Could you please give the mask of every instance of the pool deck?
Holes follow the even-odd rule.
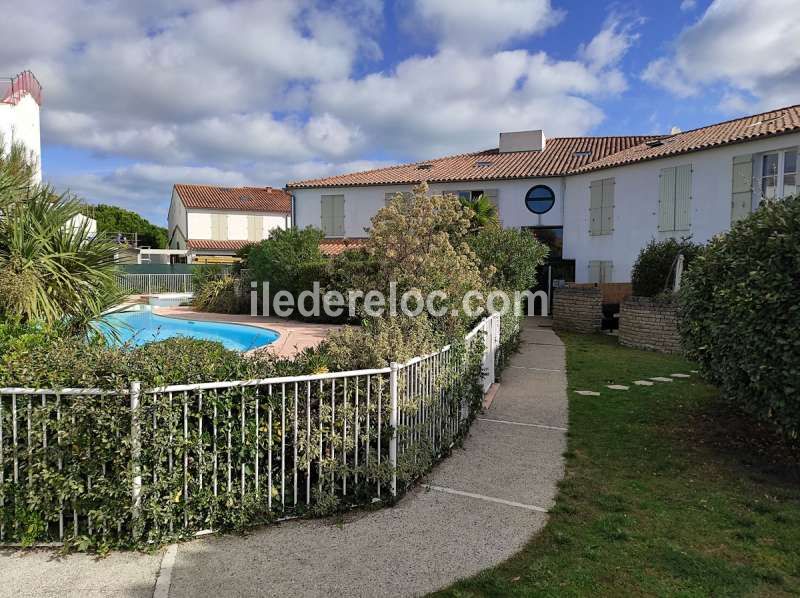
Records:
[[[252,316],[245,314],[224,314],[201,312],[188,307],[154,307],[152,312],[158,315],[189,320],[221,322],[243,324],[272,330],[280,334],[279,339],[265,348],[281,357],[292,357],[306,348],[315,347],[326,338],[332,331],[342,328],[342,325],[309,323],[275,317]],[[266,349],[257,349],[254,351],[260,351]]]

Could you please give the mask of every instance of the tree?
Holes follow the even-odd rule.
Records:
[[[476,200],[469,200],[465,198],[460,199],[461,204],[470,211],[471,228],[478,230],[491,227],[496,228],[500,226],[499,214],[497,208],[485,195],[481,194]]]
[[[66,194],[58,195],[48,186],[32,182],[30,169],[20,168],[19,155],[13,150],[8,153],[0,152],[0,306],[0,317],[7,322],[20,325],[35,324],[49,327],[66,326],[80,330],[86,329],[100,315],[119,301],[120,293],[115,282],[115,244],[92,235],[86,223],[76,224],[74,218],[83,212],[84,204]]]
[[[138,235],[139,246],[148,246],[159,249],[168,247],[168,232],[166,228],[156,226],[134,212],[115,206],[101,204],[96,206],[85,206],[83,210],[84,214],[95,219],[97,223],[97,229],[99,233],[106,233],[115,235],[120,232],[128,236],[128,240],[133,240],[129,237],[134,233]]]

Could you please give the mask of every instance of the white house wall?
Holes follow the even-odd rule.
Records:
[[[499,215],[505,227],[564,226],[563,258],[576,260],[576,282],[589,282],[589,261],[611,261],[613,265],[611,276],[614,282],[629,282],[632,266],[640,250],[652,239],[690,236],[694,242],[706,242],[714,235],[729,229],[731,221],[732,157],[780,150],[800,146],[800,134],[791,134],[750,142],[737,144],[573,176],[503,181],[431,184],[431,192],[484,189],[498,189]],[[341,194],[345,196],[345,237],[362,237],[372,218],[385,203],[385,193],[411,191],[411,185],[380,186],[294,190],[297,227],[321,227],[320,200],[322,195]],[[658,232],[659,178],[662,168],[692,164],[690,230],[667,233]],[[590,182],[611,177],[615,178],[613,233],[608,235],[591,236],[589,232]],[[524,201],[527,191],[536,184],[548,185],[553,191],[556,199],[554,207],[543,216],[528,211]],[[759,161],[754,160],[754,177],[758,176]]]
[[[168,226],[171,249],[185,249],[186,247],[188,220],[186,210],[176,191],[173,188],[173,192],[170,205],[168,217]]]
[[[563,178],[553,176],[552,178],[499,181],[448,183],[444,184],[432,183],[430,189],[432,193],[442,193],[450,191],[497,189],[499,212],[505,226],[509,227],[532,226],[560,226],[563,221]],[[385,185],[378,186],[339,188],[307,189],[294,190],[297,225],[300,229],[310,226],[319,228],[321,224],[320,204],[322,195],[336,195],[340,194],[345,196],[345,237],[362,237],[366,235],[365,231],[371,224],[371,219],[385,204],[386,193],[409,192],[413,185]],[[548,185],[554,192],[556,199],[554,207],[544,215],[538,215],[529,211],[525,205],[525,196],[529,189],[536,184]]]
[[[613,263],[613,282],[629,282],[632,267],[640,250],[652,239],[677,238],[691,236],[693,242],[707,242],[712,236],[731,228],[732,157],[790,148],[800,145],[800,133],[733,145],[579,175],[566,177],[566,191],[563,258],[576,260],[576,282],[588,282],[589,260],[607,260]],[[688,231],[658,232],[659,178],[662,168],[692,164],[692,179],[690,227]],[[610,177],[615,179],[615,200],[613,233],[609,235],[589,236],[589,186],[592,181]],[[514,225],[504,218],[506,226]]]
[[[10,104],[0,103],[0,136],[3,140],[6,150],[14,143],[22,144],[37,163],[36,180],[41,181],[41,152],[40,129],[40,109],[38,103],[29,95],[24,95],[17,104]]]

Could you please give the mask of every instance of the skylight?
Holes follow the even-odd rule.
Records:
[[[577,157],[588,157],[592,155],[592,154],[591,150],[578,150],[580,151],[575,151],[574,155]]]
[[[475,167],[482,168],[489,167],[493,165],[493,162],[488,160],[479,160],[475,162]]]
[[[432,168],[432,164],[428,164],[426,163],[424,164],[419,164],[417,165],[417,169],[422,170],[429,170]]]

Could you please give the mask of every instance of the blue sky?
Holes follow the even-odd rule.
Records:
[[[685,0],[589,2],[576,0],[292,0],[230,1],[206,0],[74,0],[70,2],[13,3],[0,26],[0,39],[8,40],[0,57],[0,75],[32,68],[45,88],[42,112],[43,175],[60,189],[70,188],[91,203],[111,203],[132,209],[163,226],[173,182],[282,186],[289,181],[496,146],[498,131],[543,128],[547,136],[664,133],[674,126],[685,129],[800,101],[800,46],[795,39],[800,7],[798,0]]]

